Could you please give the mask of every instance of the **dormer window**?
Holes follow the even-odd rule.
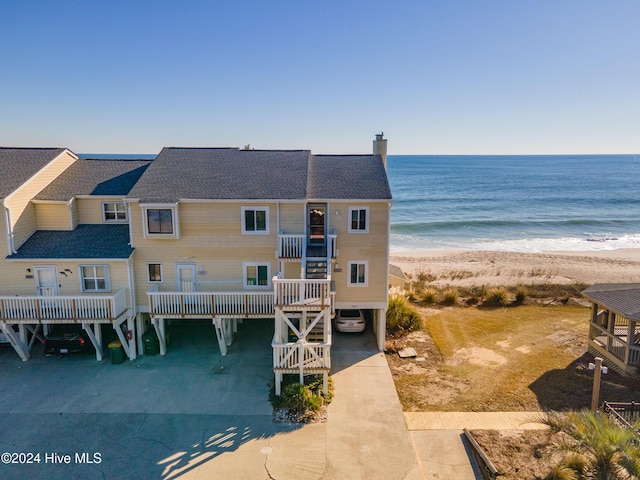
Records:
[[[143,220],[145,237],[154,238],[178,238],[177,205],[155,205],[153,206],[143,206]]]
[[[124,202],[102,202],[103,222],[122,222],[127,221],[127,214]]]

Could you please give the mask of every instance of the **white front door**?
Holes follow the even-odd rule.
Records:
[[[36,294],[42,296],[57,296],[59,293],[57,275],[57,268],[54,266],[43,266],[41,267],[35,267]]]
[[[183,263],[179,264],[176,264],[176,287],[178,291],[183,292],[195,292],[198,290],[197,286],[196,265],[191,263]]]

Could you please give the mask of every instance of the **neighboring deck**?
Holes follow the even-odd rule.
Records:
[[[126,290],[122,289],[113,294],[87,294],[72,296],[0,296],[0,322],[9,324],[64,323],[115,323],[127,312]]]

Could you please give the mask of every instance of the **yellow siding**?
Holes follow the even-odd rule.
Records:
[[[280,230],[285,234],[303,234],[305,231],[306,205],[302,202],[300,203],[284,203],[280,204]]]
[[[2,259],[9,254],[7,243],[6,221],[4,208],[2,207],[2,203],[0,200],[0,259]],[[3,262],[0,260],[0,264]]]
[[[77,200],[78,208],[78,223],[83,224],[99,224],[104,223],[103,220],[102,206],[103,202],[115,202],[122,201],[122,199],[89,198],[81,198]]]
[[[332,278],[336,283],[336,302],[385,302],[388,289],[387,267],[388,259],[388,234],[389,206],[387,202],[358,202],[354,203],[334,202],[330,206],[330,230],[335,229],[338,237],[337,242],[338,253],[337,260],[342,272],[332,271]],[[348,233],[349,221],[348,209],[351,205],[369,207],[369,233]],[[369,266],[368,277],[368,287],[348,286],[349,271],[348,266],[348,261],[367,261]],[[336,209],[340,215],[335,214]]]
[[[71,230],[70,208],[67,204],[57,203],[46,204],[42,203],[34,204],[37,229],[40,230]]]
[[[36,295],[36,278],[25,278],[34,275],[36,266],[55,266],[58,273],[59,292],[60,295],[97,294],[92,292],[81,292],[81,286],[80,265],[109,265],[111,289],[111,294],[123,288],[128,289],[128,279],[126,262],[104,262],[100,261],[79,263],[61,259],[55,262],[41,262],[33,261],[25,262],[5,261],[2,267],[3,273],[0,277],[0,295]],[[67,273],[66,277],[58,272],[68,269],[73,273]],[[27,272],[28,268],[32,272]]]
[[[131,207],[131,221],[133,233],[133,245],[136,250],[135,276],[137,288],[137,299],[139,306],[148,304],[146,291],[154,285],[148,282],[147,263],[163,263],[163,282],[160,286],[161,291],[176,291],[175,267],[177,263],[193,263],[198,267],[203,265],[207,275],[197,275],[200,290],[243,290],[243,262],[255,262],[268,263],[271,267],[271,276],[277,271],[276,252],[277,240],[275,203],[268,204],[255,202],[249,204],[233,203],[181,203],[178,208],[180,239],[156,239],[143,237],[142,209],[136,201]],[[269,206],[269,235],[242,235],[241,209],[243,205],[254,206]]]
[[[46,166],[36,175],[11,194],[5,200],[5,205],[10,209],[11,217],[11,225],[14,232],[14,239],[15,247],[18,248],[33,234],[37,227],[35,210],[30,201],[45,187],[50,183],[76,160],[69,153],[65,152]]]

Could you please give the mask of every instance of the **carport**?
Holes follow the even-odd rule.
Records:
[[[111,324],[129,360],[136,359],[136,348],[134,338],[134,319],[130,310],[126,308],[125,289],[113,295],[76,297],[68,296],[45,297],[39,296],[0,296],[0,328],[13,348],[23,361],[29,360],[32,347],[36,341],[44,342],[44,338],[49,332],[50,325],[61,324],[80,324],[95,348],[97,361],[102,361],[104,349],[101,327],[102,324]]]

